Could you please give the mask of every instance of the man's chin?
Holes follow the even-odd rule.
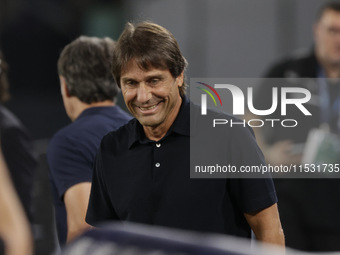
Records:
[[[137,118],[137,119],[142,126],[149,127],[156,127],[160,125],[160,121],[150,118]]]

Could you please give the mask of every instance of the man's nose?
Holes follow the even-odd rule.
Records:
[[[151,89],[149,86],[147,86],[143,81],[138,88],[137,93],[137,98],[138,102],[142,103],[146,103],[147,101],[151,99],[152,96]]]

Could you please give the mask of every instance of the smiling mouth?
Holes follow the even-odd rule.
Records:
[[[163,101],[161,101],[157,103],[156,104],[145,107],[146,106],[142,107],[144,106],[137,106],[142,113],[145,114],[153,114],[154,112],[155,111],[156,111],[158,107]]]
[[[138,107],[143,111],[145,111],[154,109],[159,105],[157,104],[149,107]]]

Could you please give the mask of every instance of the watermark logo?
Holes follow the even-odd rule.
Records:
[[[294,87],[281,87],[281,115],[283,116],[287,115],[287,105],[291,104],[296,106],[304,115],[308,116],[312,115],[306,108],[303,104],[308,102],[311,98],[311,94],[310,91],[304,88]],[[214,87],[202,82],[198,82],[213,91],[218,98],[222,107],[222,101],[219,95],[215,89],[225,89],[231,93],[233,100],[233,115],[245,115],[245,97],[243,91],[238,87],[234,85],[230,84],[215,84]],[[278,88],[273,86],[272,93],[272,104],[270,108],[261,110],[254,107],[253,100],[253,88],[249,87],[247,90],[247,104],[249,112],[255,115],[264,116],[269,115],[275,112],[278,106]],[[202,93],[201,98],[201,114],[206,116],[207,112],[207,95]],[[217,105],[216,100],[212,94],[208,90],[203,88],[197,87],[207,93],[213,100],[216,107]],[[288,94],[298,94],[304,96],[297,98],[288,98]]]
[[[197,88],[207,93],[205,94],[202,94],[201,97],[201,113],[202,115],[206,115],[207,113],[207,95],[208,94],[211,97],[214,102],[215,106],[217,106],[217,105],[216,101],[214,97],[210,91],[204,88],[198,87]],[[204,86],[212,91],[217,97],[218,98],[221,105],[222,107],[222,101],[219,95],[215,89],[211,86],[205,83],[201,82],[196,82]]]
[[[310,116],[312,115],[304,105],[311,100],[311,92],[305,88],[297,87],[273,87],[271,93],[271,106],[266,109],[259,109],[255,108],[253,99],[254,95],[252,87],[248,87],[245,94],[238,86],[231,84],[214,84],[214,86],[201,82],[195,82],[205,87],[196,87],[206,93],[201,94],[201,115],[207,115],[207,96],[208,94],[213,101],[216,108],[218,105],[216,98],[218,99],[221,106],[223,105],[221,95],[226,92],[232,96],[232,115],[244,115],[250,112],[253,116],[268,116],[274,113],[279,107],[281,116],[287,116],[287,106],[292,105],[294,110],[299,110],[305,116]],[[278,119],[264,119],[261,117],[261,119],[252,119],[247,121],[248,125],[252,127],[262,127],[265,122],[271,123],[271,126],[274,127],[274,123],[279,121],[283,127],[294,127],[298,124],[297,120],[291,119],[282,120]],[[218,124],[225,124],[229,121],[219,119],[214,121],[214,127]],[[246,125],[245,119],[242,124]],[[287,122],[292,123],[290,126]],[[216,91],[219,90],[219,93]],[[247,112],[246,108],[247,105]]]

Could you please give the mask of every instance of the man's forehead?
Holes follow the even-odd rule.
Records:
[[[169,72],[169,70],[167,69],[163,70],[165,69],[156,68],[154,67],[150,64],[147,69],[140,67],[135,60],[130,60],[122,70],[121,77],[122,79],[131,78],[135,78],[143,76],[147,76],[160,75],[164,73],[165,72]]]
[[[328,9],[327,11],[326,9],[320,19],[320,22],[326,25],[331,25],[333,23],[340,24],[340,12],[334,10]]]

